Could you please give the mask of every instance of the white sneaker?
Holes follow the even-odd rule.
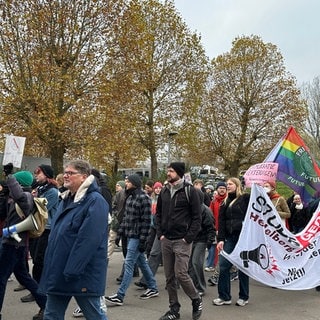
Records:
[[[100,307],[104,313],[107,313],[107,307],[106,303],[105,298],[106,297],[102,296],[100,298]]]
[[[84,317],[84,316],[80,307],[79,306],[75,308],[75,311],[74,309],[72,316],[77,318],[80,317]]]
[[[212,301],[213,304],[218,306],[225,305],[229,305],[233,302],[230,300],[224,300],[220,298],[217,298]]]
[[[214,270],[214,268],[212,267],[206,267],[203,269],[207,272],[213,272]]]
[[[242,307],[248,304],[248,300],[240,299],[238,299],[236,303],[237,306],[241,306]]]

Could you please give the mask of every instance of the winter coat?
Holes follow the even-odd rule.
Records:
[[[201,229],[194,241],[195,242],[200,242],[204,243],[211,244],[214,242],[215,238],[215,234],[216,234],[214,226],[214,218],[212,214],[212,212],[209,207],[202,203],[201,207],[202,211],[201,216],[202,214],[201,221]]]
[[[235,194],[229,194],[226,200],[220,208],[219,215],[219,228],[217,240],[220,241],[225,241],[225,239],[231,236],[238,236],[240,235],[243,223],[247,210],[250,198],[250,194],[244,194],[235,199]]]
[[[52,184],[44,184],[46,185],[39,186],[37,190],[37,196],[42,198],[46,198],[48,202],[47,204],[48,214],[48,218],[47,223],[45,228],[50,230],[53,217],[56,213],[59,202],[59,192],[57,188],[57,187]]]
[[[108,219],[109,206],[101,194],[93,175],[90,175],[83,183],[78,190],[74,197],[71,197],[69,190],[62,194],[62,199],[57,210],[56,214],[53,219],[44,262],[44,267],[40,283],[39,290],[42,293],[73,296],[101,296],[105,294],[107,259]]]
[[[9,190],[9,196],[7,199],[6,214],[6,222],[5,227],[9,227],[17,224],[23,221],[20,217],[16,211],[15,207],[15,203],[17,203],[26,217],[32,212],[34,211],[35,207],[32,194],[31,193],[31,188],[24,188],[21,186],[13,175],[9,175],[6,182]],[[1,242],[15,246],[27,246],[28,238],[28,231],[24,231],[19,233],[19,237],[21,238],[21,242],[17,242],[13,237],[7,238],[3,237]]]
[[[118,231],[118,237],[122,237],[139,239],[141,242],[145,242],[147,240],[150,228],[151,222],[151,198],[141,189],[130,189],[126,191],[127,198],[126,198],[124,215]]]
[[[168,239],[172,240],[177,239],[182,239],[184,238],[187,243],[193,242],[201,228],[201,206],[199,197],[193,186],[188,186],[191,194],[186,195],[185,184],[183,180],[180,184],[173,187],[175,192],[171,194],[170,185],[166,185],[161,191],[157,201],[156,222],[157,235],[159,239],[163,235]]]

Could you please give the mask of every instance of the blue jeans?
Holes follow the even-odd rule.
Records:
[[[206,267],[214,267],[215,253],[215,251],[216,245],[212,245],[208,252],[208,255],[206,261]]]
[[[40,308],[44,309],[46,302],[46,296],[42,295],[37,292],[38,288],[37,282],[32,278],[27,269],[26,264],[26,247],[22,246],[21,247],[2,243],[0,251],[0,311],[1,311],[4,299],[6,289],[7,281],[13,271],[16,278],[20,284],[24,286],[31,292]]]
[[[65,320],[65,312],[72,297],[73,296],[68,296],[48,294],[47,297],[47,302],[44,315],[44,319],[49,320]],[[87,320],[107,320],[107,317],[105,313],[100,307],[100,296],[74,296],[76,301],[84,315]]]
[[[231,293],[230,274],[230,270],[233,264],[230,262],[221,255],[219,257],[219,263],[220,271],[218,285],[218,290],[219,298],[227,301],[231,299]],[[238,272],[239,282],[239,298],[245,300],[249,300],[249,277],[245,274],[239,270]],[[239,236],[231,236],[226,238],[224,244],[224,251],[227,253],[231,253],[235,247],[238,241]]]
[[[119,297],[123,299],[128,288],[131,282],[133,275],[135,262],[141,270],[145,279],[148,288],[150,289],[157,290],[157,286],[155,278],[148,264],[144,253],[141,253],[138,249],[139,243],[139,239],[132,238],[128,238],[127,252],[124,264],[125,268],[122,281],[117,293]]]
[[[155,237],[151,250],[150,255],[148,259],[148,264],[153,274],[154,275],[155,275],[161,262],[162,258],[161,244],[160,240],[156,237]],[[146,285],[146,281],[144,277],[144,275],[139,281],[145,285]]]

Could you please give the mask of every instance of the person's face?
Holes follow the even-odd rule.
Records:
[[[37,182],[41,184],[46,182],[47,180],[47,178],[41,169],[37,169],[35,172],[35,177]]]
[[[293,202],[297,204],[301,204],[301,199],[299,195],[295,195],[293,199]]]
[[[194,187],[197,189],[201,190],[203,185],[201,183],[197,183],[193,185],[195,186]]]
[[[151,193],[152,195],[153,189],[153,188],[148,185],[145,185],[145,189],[144,187],[146,193],[150,195]]]
[[[114,188],[116,188],[116,192],[123,190],[122,189],[121,185],[117,184],[116,183],[116,187]]]
[[[127,191],[128,190],[135,188],[134,187],[134,186],[127,178],[125,181]]]
[[[236,190],[236,184],[232,182],[234,181],[229,180],[227,182],[227,192],[230,193],[234,193]]]
[[[66,166],[64,172],[63,176],[64,178],[64,187],[65,187],[71,191],[71,193],[75,193],[76,192],[87,177],[87,175],[79,172],[73,167],[71,166]]]
[[[154,189],[154,193],[158,195],[159,194],[160,194],[162,188],[161,187],[157,187]]]
[[[227,190],[227,188],[222,186],[221,186],[217,188],[217,194],[221,196],[224,196],[226,194]]]
[[[180,178],[174,169],[170,168],[168,168],[167,171],[167,181],[170,183],[172,183],[179,180]]]
[[[269,194],[273,189],[269,183],[264,183],[264,185],[263,186],[267,194]]]

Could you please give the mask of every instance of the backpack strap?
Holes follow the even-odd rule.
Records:
[[[22,220],[25,219],[25,215],[20,207],[16,202],[15,204],[15,209],[17,213]]]
[[[185,187],[184,187],[187,200],[190,205],[190,184],[185,184]]]

